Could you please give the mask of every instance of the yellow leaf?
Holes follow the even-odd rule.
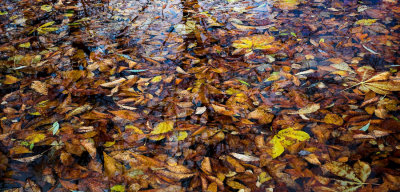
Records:
[[[261,184],[272,179],[272,177],[271,177],[266,173],[268,172],[261,172],[258,177],[258,180]]]
[[[144,134],[143,131],[135,126],[131,125],[127,125],[126,127],[125,125],[125,129],[131,129],[135,132],[134,133],[140,134]]]
[[[29,137],[24,138],[31,143],[37,143],[45,139],[46,135],[41,133],[35,133],[31,135],[27,136]]]
[[[161,81],[162,80],[162,76],[155,76],[157,77],[153,77],[151,81],[152,83],[156,83]]]
[[[10,149],[10,153],[11,155],[22,154],[27,153],[31,153],[31,151],[27,148],[23,146],[16,146]]]
[[[254,36],[247,37],[243,37],[233,42],[232,46],[238,49],[246,49],[246,52],[249,52],[253,50],[266,50],[271,52],[275,52],[280,49],[280,44],[277,42],[275,42],[275,38],[273,36],[265,35],[252,35]]]
[[[30,42],[26,42],[26,43],[19,44],[19,47],[24,48],[29,48],[31,46]]]
[[[272,149],[271,153],[272,158],[275,158],[279,156],[284,152],[284,148],[282,144],[281,143],[281,139],[276,136],[274,136],[272,140],[270,142],[272,145]]]
[[[292,128],[287,128],[278,132],[277,136],[281,138],[283,138],[287,137],[301,141],[304,141],[309,139],[310,138],[309,134],[303,131],[295,130]]]
[[[153,135],[157,134],[161,134],[169,132],[173,130],[174,122],[172,121],[166,121],[159,123],[153,130],[150,134],[154,134]]]
[[[358,25],[362,25],[367,26],[371,25],[377,21],[377,19],[363,19],[356,21],[356,23],[354,24]]]
[[[240,183],[236,181],[230,180],[228,182],[227,180],[227,185],[234,189],[240,190],[241,189],[245,189],[246,187]]]
[[[10,75],[6,75],[6,78],[4,82],[2,83],[7,84],[13,84],[19,81],[19,79],[15,77]]]
[[[178,133],[178,135],[177,140],[180,141],[185,139],[188,135],[189,134],[185,131],[182,131]]]
[[[375,81],[379,81],[388,80],[391,74],[390,72],[384,72],[380,73],[376,75],[375,75],[369,79],[365,81],[366,83]]]
[[[102,145],[105,147],[110,147],[115,144],[115,141],[109,142],[111,141],[108,141],[104,144]]]

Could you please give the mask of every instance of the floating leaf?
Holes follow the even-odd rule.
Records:
[[[150,134],[154,134],[153,135],[157,134],[161,134],[169,132],[173,130],[174,122],[172,121],[166,121],[159,123],[153,130]]]
[[[362,19],[355,22],[356,25],[362,25],[367,26],[371,25],[377,21],[377,19]]]

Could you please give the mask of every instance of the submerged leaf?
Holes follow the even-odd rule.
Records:
[[[159,123],[153,130],[150,134],[154,134],[153,135],[157,134],[161,134],[169,132],[173,130],[174,122],[172,121],[166,121]]]
[[[340,177],[341,177],[360,183],[362,183],[362,181],[356,177],[356,175],[353,169],[348,165],[344,163],[340,162],[332,161],[333,162],[326,163],[323,167],[328,170],[332,173]]]

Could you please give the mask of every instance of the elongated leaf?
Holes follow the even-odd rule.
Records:
[[[284,152],[284,148],[282,144],[281,143],[281,139],[276,136],[274,136],[272,140],[269,142],[271,143],[273,147],[272,148],[271,154],[272,158],[275,158],[279,156]]]
[[[303,131],[294,130],[293,128],[286,128],[288,129],[284,129],[278,132],[278,137],[282,138],[287,137],[297,140],[302,141],[304,141],[310,138],[309,134]]]

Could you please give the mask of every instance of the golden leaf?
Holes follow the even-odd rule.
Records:
[[[344,121],[343,120],[339,115],[330,113],[328,114],[324,117],[323,121],[328,124],[332,124],[340,126],[343,125]]]
[[[279,156],[284,152],[284,148],[282,144],[281,143],[281,139],[276,136],[274,136],[272,140],[270,142],[272,145],[272,149],[271,154],[272,158],[275,158]]]
[[[371,25],[377,21],[377,19],[362,19],[355,22],[356,25],[362,25],[367,26]]]
[[[34,133],[32,134],[25,138],[25,139],[31,143],[37,143],[45,139],[46,137],[46,135],[41,133]]]
[[[150,134],[156,135],[157,134],[161,134],[169,132],[173,130],[174,122],[172,121],[166,121],[159,123],[153,130]]]
[[[243,37],[233,42],[232,46],[238,49],[244,49],[247,51],[245,52],[250,52],[253,50],[264,50],[272,53],[277,51],[280,47],[280,43],[276,42],[275,43],[275,38],[273,36],[265,35],[252,35],[254,36],[247,37]]]
[[[240,163],[240,162],[233,158],[229,156],[227,156],[227,159],[226,159],[228,163],[232,165],[234,168],[235,166],[235,171],[238,172],[243,172],[245,171],[245,167],[243,167]]]
[[[7,84],[13,84],[19,81],[19,79],[15,77],[10,75],[6,75],[5,81],[2,83]]]
[[[280,131],[271,139],[269,143],[272,145],[272,150],[270,155],[274,158],[275,158],[281,155],[284,151],[284,147],[288,147],[296,143],[296,141],[305,141],[309,139],[310,138],[309,134],[303,131],[295,130],[292,128],[287,128]]]

